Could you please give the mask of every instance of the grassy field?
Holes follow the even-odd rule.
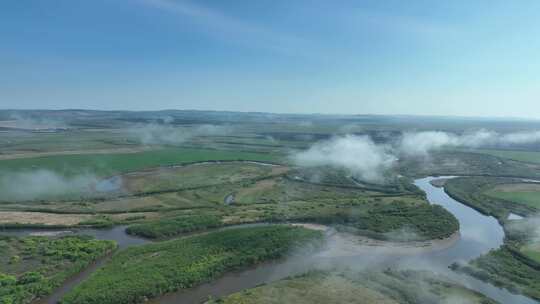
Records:
[[[34,155],[40,153],[52,153],[70,151],[74,151],[101,150],[105,149],[113,151],[120,148],[137,148],[134,144],[126,141],[125,134],[108,129],[92,131],[73,130],[68,132],[48,133],[14,132],[0,134],[0,155],[8,155],[12,154],[27,155]]]
[[[246,290],[218,299],[210,301],[206,304],[272,304],[289,303],[302,304],[306,303],[323,304],[353,303],[364,304],[379,303],[386,304],[449,303],[490,304],[495,302],[481,295],[447,279],[427,272],[401,271],[388,270],[383,272],[376,272],[356,273],[351,271],[345,272],[310,272],[306,274],[281,280],[273,283]]]
[[[492,194],[492,189],[499,187],[513,187],[516,185],[522,184],[521,180],[506,178],[484,177],[461,177],[448,180],[445,184],[445,191],[461,202],[467,204],[485,214],[494,216],[501,221],[505,221],[510,212],[522,215],[533,215],[537,213],[537,209],[530,205],[503,199]]]
[[[235,151],[225,151],[201,149],[173,148],[162,148],[153,150],[135,153],[113,154],[97,154],[65,155],[18,159],[4,160],[0,161],[0,167],[3,173],[8,172],[16,172],[26,170],[41,169],[50,170],[66,176],[71,176],[90,172],[99,176],[106,176],[131,171],[135,171],[155,167],[203,161],[222,160],[241,160],[268,161],[272,162],[279,161],[279,157],[274,155],[258,153]]]
[[[500,199],[512,202],[526,205],[536,209],[540,210],[540,185],[536,184],[528,183],[530,184],[523,183],[525,184],[498,185],[490,189],[485,192],[486,195],[493,198]]]
[[[251,182],[265,178],[285,173],[289,168],[281,166],[274,167],[250,163],[244,163],[234,162],[232,163],[210,164],[201,164],[170,168],[161,168],[142,171],[126,174],[121,176],[124,190],[130,193],[159,192],[188,189],[199,188],[223,184],[230,184],[242,182]]]
[[[521,253],[540,264],[540,242],[536,242],[534,243],[530,243],[523,246],[519,249]]]
[[[273,167],[246,163],[222,163],[147,170],[123,175],[123,182],[132,194],[126,196],[92,200],[84,199],[76,201],[38,201],[4,204],[0,207],[6,214],[4,224],[9,224],[9,214],[16,214],[18,223],[38,223],[37,215],[59,224],[72,225],[137,224],[128,229],[131,233],[156,238],[166,238],[187,232],[198,231],[210,228],[244,223],[298,221],[328,224],[353,229],[357,233],[385,240],[393,232],[407,230],[419,240],[447,237],[458,229],[458,223],[452,215],[440,207],[429,205],[417,189],[405,187],[399,183],[387,185],[353,185],[349,183],[350,179],[334,174],[318,183],[313,183],[292,178],[298,171],[282,176],[289,170],[281,165]],[[234,195],[234,202],[228,206],[224,199],[230,195]],[[143,193],[142,189],[156,191]]]
[[[343,172],[334,172],[317,183],[294,179],[297,174],[306,178],[311,175],[296,171],[289,173],[287,167],[235,162],[191,165],[173,168],[152,169],[126,174],[122,176],[123,196],[100,199],[83,199],[75,201],[37,201],[3,204],[0,208],[6,214],[3,223],[8,225],[10,218],[20,223],[39,224],[39,215],[48,222],[54,220],[54,224],[75,225],[139,223],[128,230],[132,233],[157,238],[169,237],[187,232],[228,225],[258,222],[305,221],[352,227],[360,233],[379,238],[386,238],[385,234],[404,229],[414,231],[418,238],[443,238],[457,230],[457,222],[448,212],[428,204],[418,190],[398,183],[387,185],[353,185]],[[234,195],[234,202],[228,206],[224,199],[230,195]],[[144,190],[154,192],[140,192]]]
[[[170,191],[216,184],[236,182],[240,180],[257,180],[263,175],[279,174],[284,167],[273,167],[250,164],[223,164],[208,166],[203,165],[172,168],[169,166],[204,161],[228,161],[243,160],[276,161],[277,157],[267,154],[197,149],[179,149],[168,148],[134,153],[61,155],[42,157],[0,160],[0,190],[3,194],[0,201],[10,203],[24,201],[39,201],[92,200],[117,196]],[[115,180],[103,180],[104,177],[123,173],[129,171],[138,171],[135,173],[117,176]],[[18,187],[19,183],[32,185],[23,189]],[[99,190],[99,187],[110,187],[114,188],[110,190]]]
[[[322,235],[320,232],[297,227],[281,226],[266,226],[243,229],[234,229],[152,244],[129,248],[115,255],[110,262],[84,282],[73,290],[62,300],[62,304],[79,303],[113,304],[132,303],[142,303],[148,298],[152,298],[165,293],[191,287],[215,278],[230,270],[255,264],[267,260],[283,257],[296,247],[304,245],[308,242],[321,239]]]
[[[83,269],[93,261],[111,251],[115,248],[115,243],[111,241],[100,241],[87,237],[78,237],[68,236],[59,238],[39,237],[27,237],[23,238],[5,237],[0,237],[0,303],[19,304],[29,303],[35,299],[49,294],[65,280]]]
[[[482,149],[478,150],[474,150],[478,152],[499,157],[518,161],[525,162],[540,164],[540,152],[534,151],[523,151],[503,150],[498,150]]]

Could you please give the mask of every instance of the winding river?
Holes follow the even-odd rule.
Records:
[[[321,251],[313,253],[298,253],[286,260],[264,263],[250,269],[229,273],[219,279],[185,291],[170,294],[147,302],[152,304],[200,303],[205,301],[209,296],[218,297],[304,272],[310,269],[319,269],[344,267],[349,268],[398,267],[431,270],[453,278],[467,287],[482,293],[502,303],[534,304],[539,302],[523,296],[513,294],[508,291],[480,281],[468,276],[450,271],[447,266],[457,261],[468,261],[503,245],[504,231],[495,218],[483,215],[475,210],[460,203],[448,196],[442,188],[437,188],[429,183],[436,177],[428,177],[415,180],[415,185],[425,192],[430,203],[440,204],[453,214],[460,221],[460,235],[449,240],[445,246],[406,253],[398,252],[394,250],[385,251],[373,246],[352,244],[340,234],[330,229],[326,230],[328,245]],[[109,239],[117,241],[120,248],[142,244],[149,241],[125,234],[125,227],[116,227],[108,230],[89,229],[75,230],[71,233],[92,235],[99,239]],[[68,281],[50,296],[37,302],[41,304],[54,304],[68,291],[109,259],[104,258]],[[0,233],[20,236],[43,232],[43,230],[25,229],[13,231],[1,232]],[[341,255],[342,251],[340,247],[349,247],[349,254]],[[357,252],[350,254],[350,248],[358,248]]]

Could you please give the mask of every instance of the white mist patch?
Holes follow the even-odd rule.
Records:
[[[27,117],[17,114],[11,114],[10,117],[11,120],[2,122],[2,126],[7,127],[20,129],[31,130],[37,130],[60,129],[67,129],[68,125],[64,121],[56,119],[50,119],[43,117],[39,118],[31,117]]]
[[[298,165],[307,167],[328,166],[346,170],[356,177],[370,181],[380,181],[385,170],[389,169],[397,159],[390,154],[384,146],[376,145],[368,136],[358,136],[348,135],[340,137],[336,137],[329,140],[316,143],[307,150],[297,153],[292,156],[292,160]]]
[[[193,128],[177,127],[171,125],[149,124],[148,125],[144,125],[133,128],[130,132],[132,134],[143,144],[147,145],[166,144],[174,145],[183,143],[192,138],[199,136],[225,135],[230,133],[231,129],[225,126],[207,125],[201,125]]]
[[[455,136],[445,132],[435,131],[425,131],[427,132],[407,133],[404,134],[399,145],[399,150],[406,155],[411,156],[426,156],[430,151],[439,149],[445,146],[458,144],[458,138]]]
[[[501,134],[493,131],[485,130],[480,130],[473,132],[468,132],[460,135],[439,131],[409,132],[404,134],[399,142],[397,148],[400,153],[409,156],[427,156],[429,152],[441,149],[445,147],[455,147],[476,148],[484,146],[493,145],[510,146],[520,144],[528,144],[540,142],[540,131],[520,132]]]
[[[92,187],[99,181],[96,176],[89,174],[79,175],[68,178],[49,170],[38,170],[13,173],[3,173],[0,178],[0,188],[2,192],[2,200],[32,200],[45,198],[53,196],[59,196],[69,194],[91,191]]]
[[[403,228],[385,233],[384,234],[385,238],[389,241],[402,242],[409,242],[418,240],[422,239],[422,238],[413,227],[403,227]]]
[[[535,131],[533,132],[524,132],[512,133],[503,135],[500,139],[503,143],[508,144],[525,144],[529,143],[540,142],[540,131]]]
[[[540,243],[540,216],[535,217],[525,218],[521,220],[515,220],[508,223],[507,228],[511,233],[518,234],[524,236],[529,242],[534,243]]]

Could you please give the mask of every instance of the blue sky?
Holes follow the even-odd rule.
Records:
[[[375,0],[371,1],[265,0],[254,1],[108,0],[20,0],[0,2],[0,108],[78,108],[146,110],[171,109],[201,109],[313,113],[354,113],[540,117],[540,0],[506,1],[427,1]]]

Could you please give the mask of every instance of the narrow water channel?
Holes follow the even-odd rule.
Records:
[[[264,263],[250,269],[229,273],[216,280],[185,291],[170,294],[147,302],[153,304],[200,303],[206,301],[209,296],[218,297],[262,284],[271,282],[312,269],[324,269],[338,267],[366,267],[376,265],[383,267],[397,267],[432,270],[451,277],[468,287],[484,294],[502,303],[533,304],[538,302],[523,296],[517,295],[465,275],[457,274],[448,269],[449,265],[457,261],[468,261],[503,245],[504,231],[495,218],[483,215],[475,210],[458,202],[447,195],[442,188],[437,188],[430,184],[434,176],[415,180],[415,185],[425,192],[430,203],[441,205],[456,216],[460,223],[460,237],[447,246],[413,255],[409,254],[401,255],[382,253],[375,248],[362,248],[356,255],[339,256],[325,255],[320,253],[298,254],[286,260]],[[123,226],[107,230],[93,229],[77,230],[72,233],[92,235],[99,239],[108,239],[117,241],[120,248],[147,243],[147,240],[127,235]],[[103,259],[80,274],[69,280],[51,296],[39,302],[39,304],[55,304],[63,295],[107,261]],[[33,229],[14,230],[0,233],[21,236],[44,231]],[[328,245],[339,246],[340,242],[331,242],[340,236],[327,230]]]

